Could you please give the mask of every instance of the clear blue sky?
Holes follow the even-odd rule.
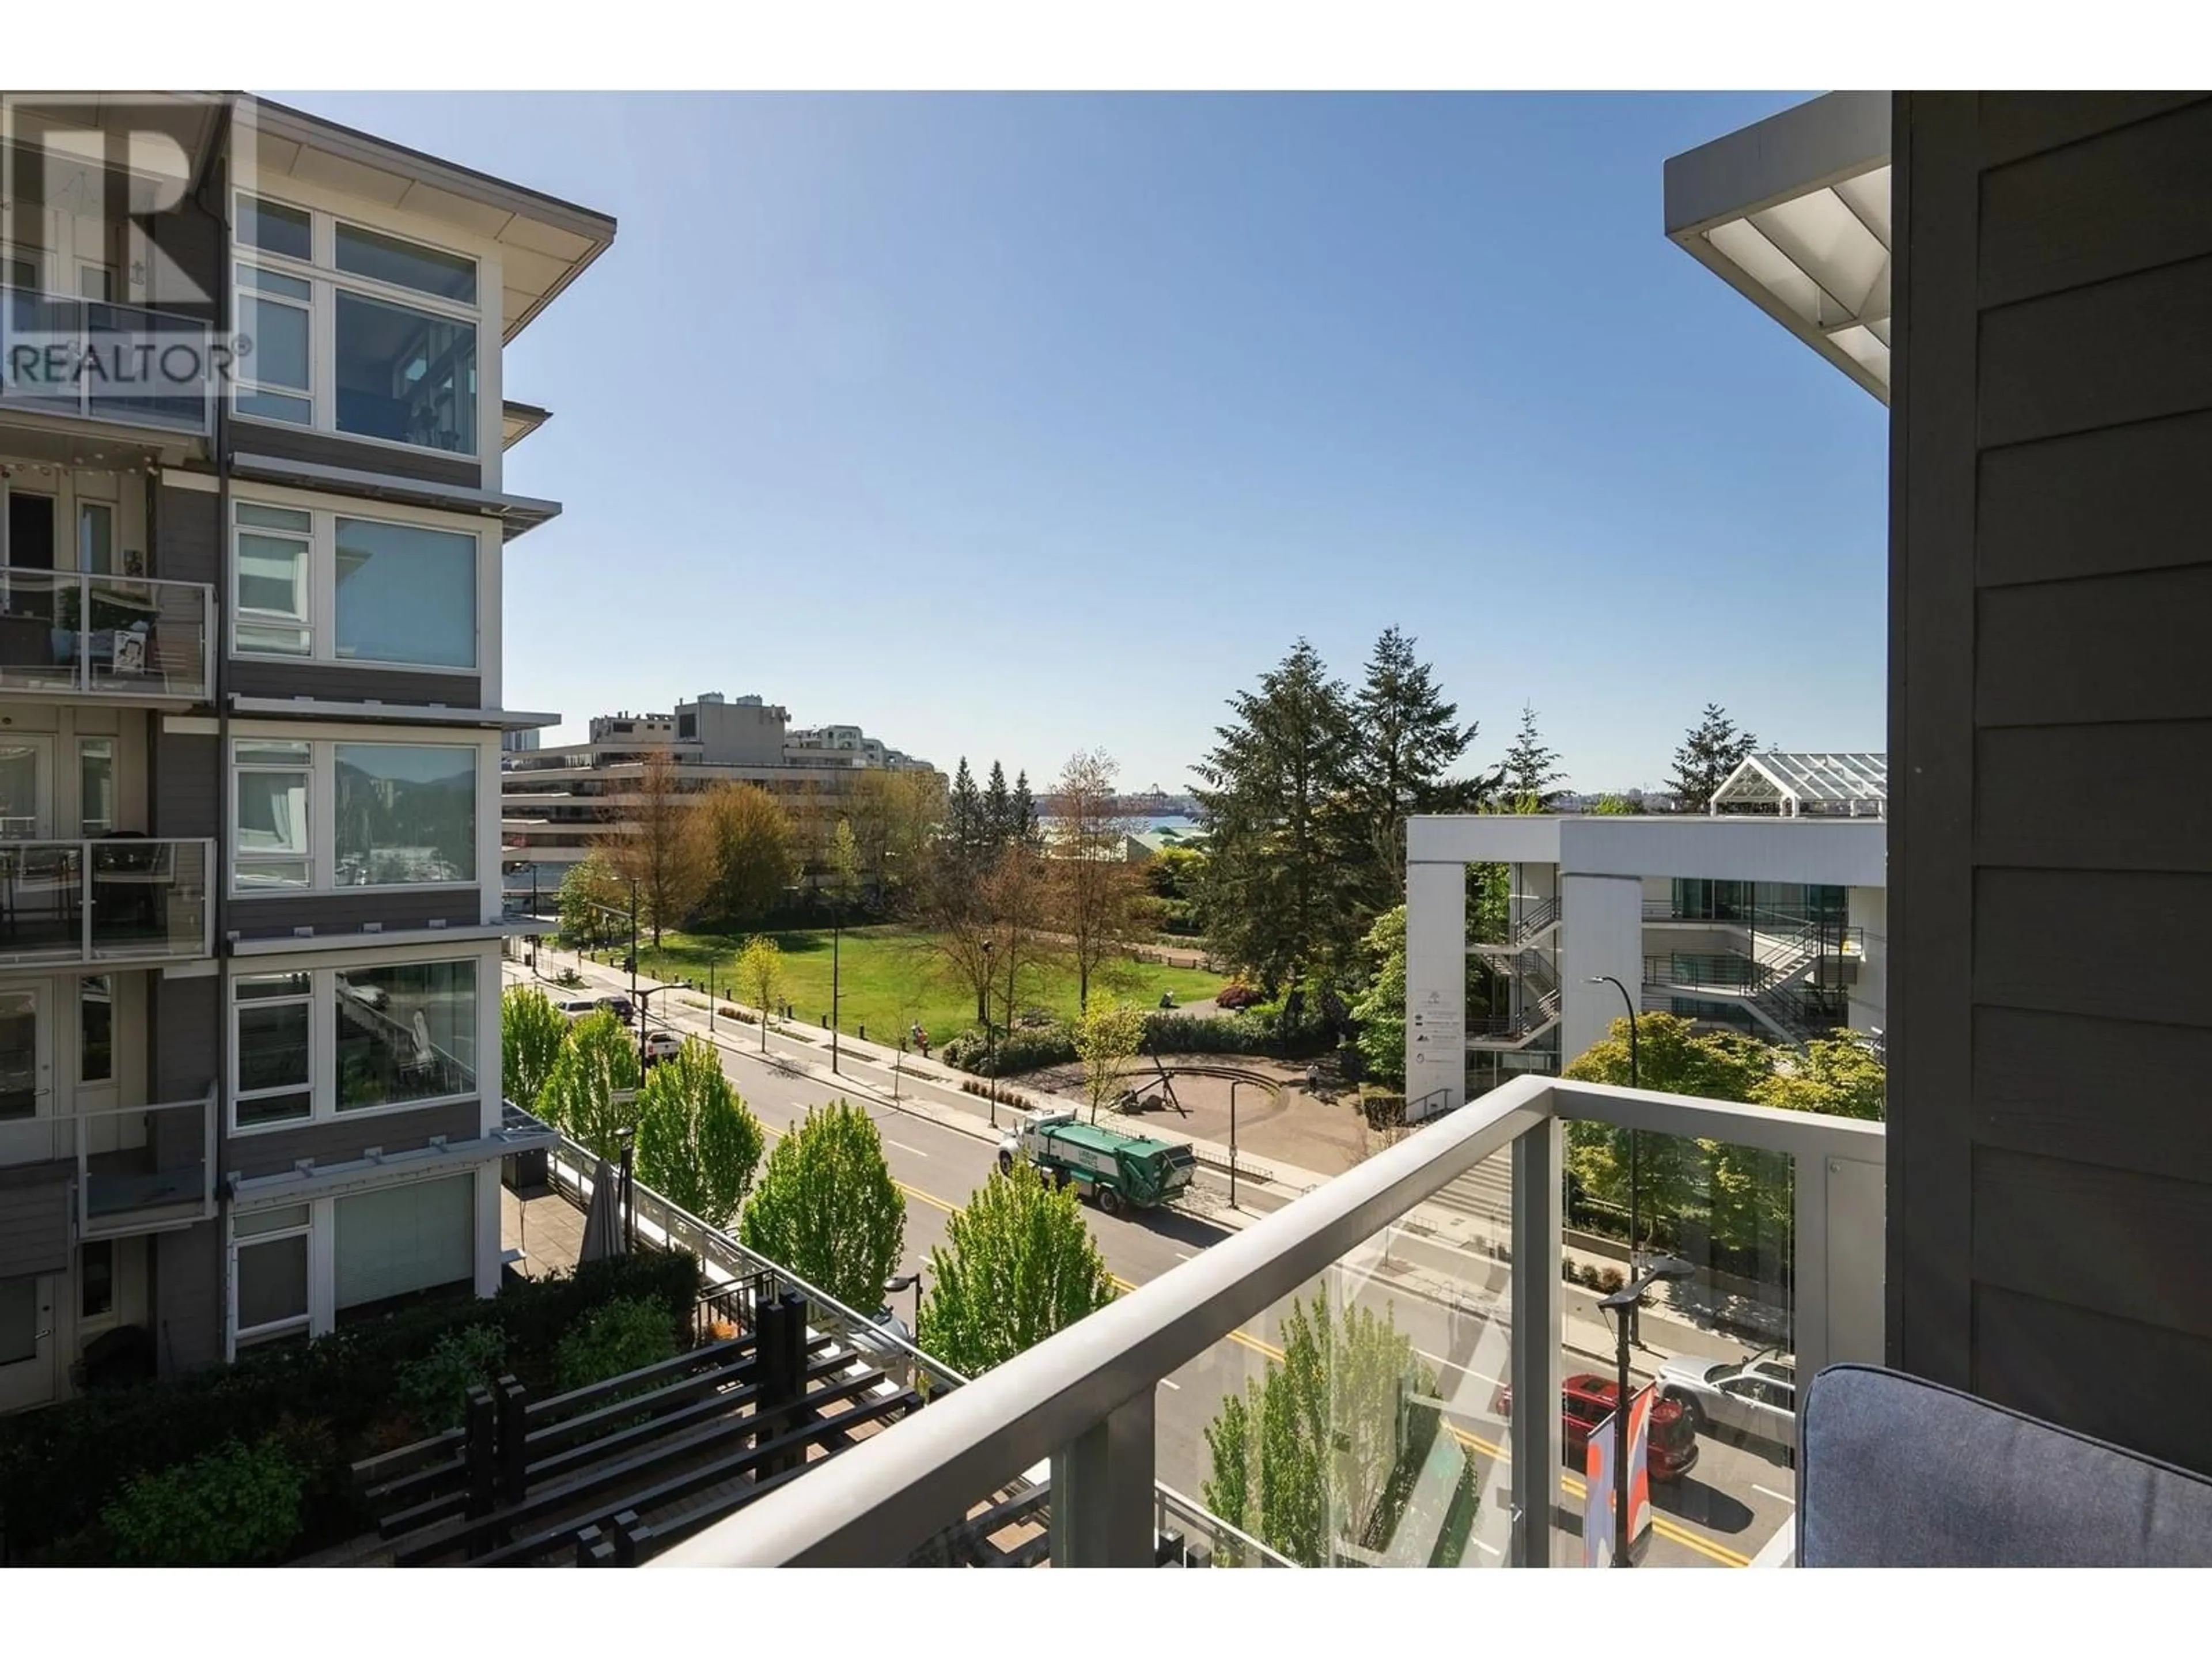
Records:
[[[1183,787],[1230,696],[1306,635],[1348,680],[1385,624],[1406,627],[1481,733],[1470,760],[1501,753],[1526,699],[1581,789],[1660,784],[1683,728],[1711,698],[1771,742],[1804,749],[1883,747],[1887,416],[1880,406],[1663,238],[1662,160],[1808,95],[1293,97],[276,95],[324,114],[615,215],[616,246],[508,353],[507,395],[551,407],[555,420],[508,455],[508,489],[562,500],[566,514],[507,553],[507,702],[585,718],[717,690],[784,702],[798,723],[853,722],[950,770],[959,754],[1048,778],[1076,748],[1103,744],[1132,787]]]

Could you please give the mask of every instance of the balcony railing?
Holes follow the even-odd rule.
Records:
[[[1273,1342],[1248,1326],[1321,1279],[1320,1322],[1335,1329],[1327,1298],[1342,1291],[1348,1344],[1354,1307],[1395,1327],[1415,1312],[1438,1333],[1371,1412],[1329,1416],[1320,1467],[1368,1460],[1391,1473],[1352,1500],[1332,1492],[1304,1552],[1333,1560],[1543,1566],[1571,1550],[1556,1518],[1560,1487],[1579,1500],[1582,1483],[1561,1478],[1563,1411],[1512,1408],[1511,1401],[1561,1401],[1569,1292],[1560,1276],[1566,1128],[1571,1121],[1638,1133],[1645,1144],[1646,1182],[1682,1163],[1659,1146],[1741,1146],[1773,1203],[1707,1272],[1714,1303],[1741,1300],[1741,1277],[1764,1258],[1785,1264],[1790,1374],[1808,1377],[1830,1363],[1882,1355],[1883,1129],[1876,1124],[1531,1077],[1512,1082],[1444,1117],[796,1481],[659,1557],[653,1565],[884,1565],[922,1559],[1030,1468],[1050,1463],[1051,1561],[1060,1565],[1151,1565],[1161,1546],[1156,1474],[1165,1422],[1210,1369],[1218,1376],[1255,1346],[1279,1361],[1292,1342],[1312,1345],[1313,1313],[1293,1302]],[[1439,1219],[1432,1199],[1497,1158],[1486,1173],[1510,1200],[1510,1266],[1477,1262],[1473,1300],[1413,1289],[1406,1264]],[[1680,1518],[1662,1517],[1652,1534],[1733,1565],[1750,1564],[1770,1535],[1738,1520],[1735,1545],[1717,1543]],[[1678,1403],[1653,1440],[1684,1455],[1679,1424],[1717,1426],[1727,1407],[1696,1417]],[[1356,1379],[1322,1341],[1323,1414]],[[1715,1183],[1707,1226],[1744,1195]],[[1779,1432],[1794,1445],[1795,1414],[1783,1410]],[[1764,1483],[1791,1479],[1762,1462]]]
[[[0,690],[45,696],[204,702],[210,696],[214,594],[209,585],[155,579],[11,569],[0,570]]]
[[[197,1100],[47,1115],[28,1115],[0,1121],[0,1168],[53,1164],[74,1166],[76,1232],[80,1238],[96,1238],[190,1224],[215,1214],[216,1096],[213,1090]],[[36,1097],[0,1087],[0,1111],[4,1111],[12,1096],[16,1104],[34,1103]]]
[[[9,287],[0,288],[0,413],[20,410],[203,437],[212,432],[215,396],[228,370],[214,333],[204,321],[173,313]]]
[[[212,953],[211,916],[208,896],[213,856],[212,841],[120,837],[70,841],[0,840],[0,964],[125,963],[197,959]]]

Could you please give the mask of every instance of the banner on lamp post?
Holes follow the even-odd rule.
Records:
[[[1617,1447],[1617,1412],[1589,1430],[1584,1462],[1585,1488],[1583,1523],[1585,1566],[1601,1568],[1612,1565],[1615,1533],[1614,1462]],[[1628,1487],[1631,1559],[1640,1559],[1647,1546],[1652,1519],[1648,1466],[1649,1437],[1656,1393],[1649,1385],[1632,1397],[1629,1408],[1629,1457]]]

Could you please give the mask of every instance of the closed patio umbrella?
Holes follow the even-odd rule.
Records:
[[[600,1158],[594,1170],[578,1259],[580,1264],[623,1254],[623,1240],[619,1221],[617,1176],[608,1159]]]

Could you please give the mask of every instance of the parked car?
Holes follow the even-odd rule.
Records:
[[[591,999],[567,1000],[561,1005],[561,1011],[569,1021],[573,1023],[600,1012],[599,1004]]]
[[[1664,1397],[1679,1403],[1697,1431],[1719,1426],[1784,1448],[1795,1447],[1796,1406],[1795,1364],[1778,1350],[1767,1350],[1740,1363],[1684,1355],[1662,1363],[1656,1379]]]
[[[880,1305],[872,1316],[876,1328],[889,1334],[896,1340],[884,1340],[870,1334],[855,1332],[853,1336],[854,1349],[871,1365],[885,1370],[908,1358],[904,1344],[913,1344],[915,1338],[909,1326],[887,1305]]]
[[[674,1032],[664,1030],[647,1032],[642,1042],[642,1063],[648,1066],[659,1060],[675,1058],[682,1049],[682,1039]]]
[[[635,1006],[625,995],[610,994],[598,997],[596,1006],[613,1013],[624,1024],[634,1024],[635,1014]]]
[[[1617,1382],[1612,1379],[1586,1371],[1565,1377],[1562,1387],[1562,1462],[1578,1470],[1585,1466],[1589,1432],[1613,1414],[1618,1394]],[[1670,1481],[1682,1478],[1695,1466],[1699,1454],[1693,1426],[1683,1406],[1662,1395],[1654,1402],[1648,1456],[1649,1474],[1654,1480]],[[1510,1419],[1511,1396],[1509,1388],[1499,1391],[1495,1408],[1498,1415]]]

